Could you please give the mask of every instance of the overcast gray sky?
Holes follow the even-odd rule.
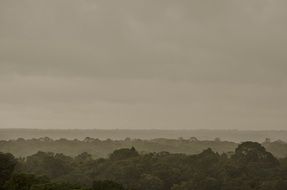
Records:
[[[287,129],[287,1],[281,0],[127,0],[0,0],[0,128],[101,128],[106,129],[121,128],[193,129]]]

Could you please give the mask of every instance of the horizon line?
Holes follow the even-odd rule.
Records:
[[[211,129],[207,128],[201,129],[186,129],[182,128],[178,129],[161,129],[157,128],[153,129],[146,128],[148,129],[142,128],[137,129],[125,128],[120,128],[122,129],[116,128],[109,129],[97,128],[58,128],[59,129],[55,128],[7,128],[3,127],[5,128],[0,128],[0,130],[60,130],[97,130],[108,131],[112,131],[116,130],[121,131],[127,130],[134,131],[153,131],[151,130],[158,131],[255,131],[286,131],[287,133],[287,129]]]

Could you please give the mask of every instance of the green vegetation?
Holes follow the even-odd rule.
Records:
[[[87,137],[82,140],[73,139],[75,140],[62,139],[54,140],[47,137],[42,138],[32,139],[25,139],[21,138],[14,140],[0,141],[0,152],[8,152],[17,157],[25,157],[37,153],[38,151],[60,153],[74,157],[84,152],[88,153],[94,158],[107,158],[114,150],[119,149],[134,147],[141,153],[158,152],[165,151],[171,153],[197,154],[201,153],[204,149],[210,148],[214,151],[220,153],[226,153],[233,152],[238,145],[237,143],[227,141],[223,141],[218,138],[211,140],[199,140],[195,137],[174,139],[159,138],[150,140],[134,139],[127,138],[123,140],[113,140],[109,139],[103,140]],[[276,157],[280,158],[287,157],[287,143],[280,141],[271,142],[268,138],[262,145]]]
[[[110,154],[108,158],[93,159],[91,155],[85,152],[73,157],[67,156],[61,153],[41,152],[22,158],[15,159],[11,154],[0,153],[0,189],[3,190],[287,190],[287,158],[278,159],[265,149],[261,144],[253,142],[244,142],[237,147],[233,153],[218,153],[209,148],[198,154],[190,155],[179,153],[160,152],[156,153],[139,153],[134,147],[119,149]]]

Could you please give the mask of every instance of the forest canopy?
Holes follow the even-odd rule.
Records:
[[[172,153],[197,154],[201,153],[204,149],[210,148],[214,151],[220,153],[226,153],[233,152],[239,144],[231,141],[224,141],[219,138],[214,138],[214,140],[200,140],[195,137],[173,139],[163,138],[157,138],[148,140],[146,139],[136,139],[126,138],[122,140],[116,140],[108,139],[102,140],[95,138],[87,137],[81,140],[77,139],[67,139],[63,138],[57,139],[52,139],[48,137],[43,137],[37,138],[28,139],[20,138],[13,140],[0,140],[0,152],[7,152],[11,153],[17,157],[25,157],[37,153],[38,151],[60,153],[74,157],[84,152],[91,154],[93,158],[100,158],[104,157],[107,158],[114,150],[118,149],[135,147],[139,153],[159,152],[164,151]],[[280,140],[272,141],[268,138],[261,144],[276,157],[280,158],[287,157],[287,143]]]
[[[287,189],[287,158],[277,158],[271,153],[267,151],[265,147],[258,143],[254,142],[243,142],[231,153],[220,153],[213,151],[210,147],[198,154],[190,155],[179,153],[160,152],[146,153],[141,153],[134,147],[118,149],[114,151],[106,158],[102,158],[94,159],[91,154],[85,152],[73,157],[58,153],[46,152],[40,151],[30,156],[15,158],[11,153],[0,153],[0,190],[7,190],[103,190],[213,190],[283,190]]]

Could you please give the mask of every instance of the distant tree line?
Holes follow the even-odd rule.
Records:
[[[106,157],[116,149],[125,148],[135,146],[140,153],[157,152],[164,151],[172,153],[197,154],[201,153],[204,149],[211,148],[214,152],[223,153],[233,152],[238,145],[239,144],[233,142],[223,141],[219,138],[210,141],[204,140],[199,140],[195,137],[191,137],[187,139],[182,138],[174,139],[169,139],[161,138],[149,140],[135,139],[127,138],[123,140],[113,140],[109,139],[103,140],[87,137],[82,140],[75,139],[73,140],[63,139],[65,138],[54,140],[47,137],[32,139],[25,139],[21,138],[14,140],[0,141],[0,152],[9,152],[18,157],[22,156],[26,157],[39,151],[61,153],[73,157],[83,152],[86,152],[90,154],[95,158],[99,158]],[[270,138],[261,144],[277,158],[287,157],[287,143],[279,140],[271,142]]]
[[[11,153],[0,153],[0,190],[287,190],[287,158],[282,158],[278,159],[265,149],[261,144],[253,142],[245,142],[237,146],[233,153],[218,153],[209,148],[198,154],[193,155],[189,155],[178,153],[160,152],[156,153],[139,153],[134,147],[119,149],[110,154],[108,158],[104,158],[94,159],[91,154],[85,152],[73,157],[68,156],[61,153],[41,152],[26,157],[16,158]]]

